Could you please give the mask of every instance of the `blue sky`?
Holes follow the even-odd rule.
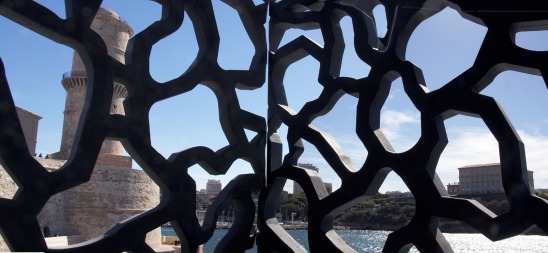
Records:
[[[45,154],[58,151],[60,146],[65,94],[60,82],[63,73],[71,70],[72,49],[50,41],[0,16],[0,56],[5,64],[8,78],[16,104],[43,117],[40,121],[37,152]],[[471,66],[487,28],[464,19],[451,9],[445,9],[419,26],[410,39],[406,57],[422,69],[429,89],[436,90]],[[546,87],[541,77],[514,72],[503,72],[481,93],[496,98],[510,118],[525,144],[528,168],[535,172],[535,187],[548,189],[548,104]],[[163,101],[153,106],[150,116],[153,146],[165,156],[192,146],[203,145],[216,149],[228,144],[218,122],[217,102],[212,92],[204,86],[199,86],[189,93]],[[439,162],[437,172],[445,184],[458,181],[458,167],[471,164],[498,162],[498,145],[481,119],[458,116],[445,121],[449,142]],[[420,114],[413,106],[403,90],[401,80],[397,79],[392,85],[389,97],[382,110],[381,128],[397,151],[402,152],[413,146],[420,136]],[[175,33],[161,41],[154,47],[151,57],[151,74],[158,81],[163,82],[181,75],[196,57],[197,45],[189,19],[185,19],[183,26]],[[253,53],[252,47],[234,10],[218,0],[213,2],[221,38],[219,64],[226,69],[247,69]],[[360,168],[368,153],[355,135],[355,116],[356,98],[345,95],[330,113],[315,120],[313,124],[334,137],[356,165]],[[284,79],[289,105],[297,112],[305,102],[312,100],[322,91],[317,81],[318,63],[309,56],[290,67]],[[132,26],[135,32],[139,32],[160,17],[160,6],[152,1],[142,0],[132,2],[107,0],[102,5],[114,10]],[[259,115],[266,116],[266,86],[255,91],[238,91],[242,108]],[[204,188],[208,178],[222,179],[224,185],[237,174],[253,172],[247,163],[238,160],[225,176],[210,176],[197,166],[190,170],[199,188]],[[332,182],[337,189],[341,183],[312,145],[306,144],[306,149],[300,161],[317,165],[325,182]],[[358,60],[351,43],[347,43],[341,76],[366,77],[370,67]],[[518,34],[516,42],[519,46],[536,51],[548,51],[548,32],[525,32]],[[321,45],[323,41],[318,31],[305,32],[292,29],[287,32],[282,41],[282,45],[303,34],[311,38]],[[405,185],[392,172],[381,188],[381,192],[389,190],[406,190]],[[64,1],[37,0],[64,18]],[[386,33],[383,8],[376,8],[375,13],[379,35]],[[345,41],[351,41],[353,34],[351,30],[345,29]],[[343,29],[350,26],[349,19],[342,19]],[[279,132],[284,137],[284,127]],[[291,190],[292,184],[285,188]]]

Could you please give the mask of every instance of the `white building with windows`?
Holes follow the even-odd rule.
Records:
[[[500,193],[504,193],[504,189],[502,183],[502,177],[500,163],[493,163],[491,164],[470,165],[459,168],[459,177],[458,190],[459,194],[477,194]],[[534,191],[534,185],[533,172],[528,170],[528,177],[531,190]]]
[[[209,197],[217,196],[221,191],[222,189],[222,184],[220,180],[208,179],[207,183],[206,184],[206,192]]]

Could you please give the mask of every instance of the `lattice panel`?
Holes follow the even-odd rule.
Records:
[[[1,129],[10,129],[1,133],[1,149],[2,164],[22,188],[14,200],[1,199],[1,222],[4,237],[15,251],[86,252],[153,252],[143,239],[148,232],[170,221],[187,249],[194,252],[212,236],[220,209],[232,200],[240,211],[229,233],[216,249],[222,252],[251,247],[254,237],[250,237],[255,210],[250,192],[258,190],[264,181],[264,155],[266,126],[264,118],[241,109],[235,89],[255,89],[264,85],[266,70],[266,42],[265,37],[266,4],[256,5],[251,1],[223,1],[237,11],[253,45],[255,53],[248,71],[227,71],[218,66],[217,59],[220,40],[211,1],[162,1],[162,17],[130,40],[126,54],[126,64],[122,64],[109,56],[103,40],[89,26],[103,1],[67,1],[67,19],[61,19],[48,9],[32,1],[0,1],[0,13],[46,37],[74,48],[82,58],[87,70],[88,82],[88,104],[84,109],[70,159],[62,168],[50,174],[25,151],[24,139],[7,82],[4,77],[1,86]],[[68,249],[48,250],[39,228],[36,216],[52,195],[77,186],[89,180],[102,144],[107,137],[122,140],[124,147],[132,157],[160,187],[163,194],[161,202],[156,208],[117,224],[102,237]],[[198,85],[203,85],[213,91],[219,102],[219,120],[229,145],[218,150],[212,150],[206,147],[193,147],[172,155],[166,160],[150,143],[149,111],[156,102],[191,91]],[[147,69],[153,44],[173,33],[183,24],[185,11],[191,19],[198,41],[199,53],[194,63],[183,75],[164,83],[155,82]],[[256,174],[241,175],[228,184],[209,209],[204,223],[201,227],[196,217],[196,185],[188,173],[188,167],[198,164],[212,175],[224,174],[238,158],[248,162]],[[124,104],[126,116],[109,114],[114,80],[122,80],[129,93]],[[248,141],[245,130],[255,132],[255,137]]]
[[[315,252],[353,252],[333,230],[332,219],[366,196],[376,193],[389,171],[397,172],[416,198],[417,214],[406,226],[390,234],[384,248],[385,252],[407,251],[413,245],[422,252],[452,252],[451,248],[438,229],[438,218],[448,218],[465,222],[493,241],[524,233],[535,224],[548,233],[548,204],[529,190],[523,143],[494,98],[479,94],[501,71],[514,70],[548,77],[547,53],[529,51],[514,45],[515,32],[548,29],[548,5],[538,1],[414,1],[319,1],[307,0],[273,1],[257,5],[250,0],[223,0],[237,11],[256,52],[248,70],[240,71],[223,70],[218,63],[219,36],[210,0],[158,1],[162,6],[162,18],[135,36],[129,41],[125,65],[109,57],[103,40],[89,27],[101,4],[101,0],[66,0],[67,19],[62,19],[46,8],[30,0],[0,0],[0,14],[50,39],[75,49],[84,61],[88,76],[87,98],[70,159],[58,172],[50,173],[29,154],[2,65],[0,86],[0,162],[20,188],[14,199],[0,199],[0,226],[3,237],[14,251],[81,252],[154,252],[143,240],[148,232],[170,221],[189,252],[193,252],[212,237],[220,209],[230,201],[235,201],[239,211],[232,229],[217,246],[216,252],[242,252],[256,244],[260,252],[300,252],[305,250],[284,231],[275,218],[275,205],[287,179],[297,182],[303,187],[309,203],[308,226],[310,251]],[[63,249],[48,249],[38,224],[37,215],[51,196],[89,181],[103,141],[107,138],[121,140],[128,153],[160,187],[163,194],[161,202],[156,208],[117,224],[102,237]],[[449,197],[436,173],[436,165],[447,143],[445,120],[457,114],[474,115],[482,119],[498,142],[504,189],[511,208],[507,213],[497,216],[474,201]],[[446,7],[454,8],[466,18],[486,27],[487,33],[473,66],[438,90],[430,92],[419,68],[404,58],[410,36],[418,25]],[[219,121],[230,145],[218,150],[195,146],[164,159],[150,143],[149,110],[157,102],[189,92],[198,85],[203,85],[213,91],[219,102]],[[192,21],[199,47],[197,59],[182,76],[161,84],[153,80],[148,70],[149,59],[153,45],[177,30],[183,22],[185,11]],[[416,145],[404,153],[396,153],[380,129],[380,110],[387,98],[391,82],[398,77],[402,78],[406,94],[421,114],[421,136]],[[314,119],[329,112],[344,94],[357,97],[356,133],[368,152],[367,161],[359,168],[354,168],[342,150],[329,134],[310,124]],[[208,210],[204,224],[200,226],[195,216],[196,185],[187,169],[198,163],[211,175],[224,174],[238,158],[251,164],[255,173],[238,176],[226,187]],[[318,83],[323,88],[320,96],[295,113],[287,101],[283,82],[286,68],[309,55],[320,64]],[[315,146],[343,182],[341,188],[328,195],[321,181],[310,171],[296,166],[304,149],[303,140]],[[352,20],[356,55],[372,69],[367,77],[360,79],[339,76],[344,46],[340,21],[345,16]],[[264,84],[268,70],[268,125],[264,117],[240,109],[236,89],[258,89]],[[122,80],[129,93],[124,105],[126,116],[109,114],[114,80]],[[280,45],[286,29],[319,30],[325,45],[320,46],[304,36]],[[384,38],[378,38],[372,11],[379,3],[385,6],[389,28]],[[282,124],[287,126],[288,153],[284,155],[278,130]],[[258,189],[261,193],[257,212],[250,194]],[[270,17],[267,51],[265,27],[268,13]],[[245,130],[256,132],[255,137],[248,141]],[[258,232],[252,228],[256,212]]]
[[[540,75],[547,79],[546,52],[530,52],[515,45],[514,36],[519,31],[547,29],[547,6],[530,1],[380,1],[278,1],[270,5],[269,118],[268,162],[269,166],[268,185],[262,196],[260,236],[266,242],[260,246],[266,251],[272,250],[282,252],[301,251],[305,250],[279,226],[272,210],[286,180],[291,179],[301,185],[307,195],[309,247],[312,252],[354,252],[334,231],[332,223],[336,216],[368,196],[376,194],[389,171],[393,171],[403,180],[415,197],[417,213],[406,226],[390,234],[384,248],[384,252],[405,252],[414,246],[422,252],[452,252],[451,248],[438,228],[439,218],[448,218],[465,222],[490,239],[497,240],[520,234],[535,224],[547,232],[547,220],[543,215],[547,210],[546,201],[535,196],[529,189],[523,144],[502,110],[494,98],[478,94],[502,71],[513,70]],[[448,141],[444,121],[457,114],[473,115],[481,118],[499,144],[504,188],[511,207],[507,213],[497,216],[475,201],[450,197],[436,174],[436,165]],[[405,54],[410,36],[420,23],[446,7],[456,9],[466,18],[485,26],[488,30],[473,66],[439,89],[431,92],[427,88],[421,69],[405,59]],[[405,93],[420,112],[421,137],[409,151],[397,153],[380,129],[380,111],[388,96],[391,83],[398,77],[402,78]],[[332,136],[311,124],[313,120],[328,113],[345,93],[358,99],[355,115],[348,115],[356,118],[356,133],[368,152],[366,163],[355,169],[347,156]],[[285,86],[299,84],[282,82],[289,66],[309,56],[320,63],[317,79],[322,92],[315,100],[309,101],[297,112],[287,100]],[[322,182],[311,170],[296,166],[304,150],[304,140],[315,147],[342,181],[342,187],[328,196]],[[352,43],[360,60],[372,68],[367,77],[360,79],[339,76],[345,43],[340,22],[345,16],[351,19],[354,36]],[[304,35],[281,46],[282,38],[287,29],[320,30],[324,43],[322,47]],[[388,23],[386,37],[378,38],[372,11],[379,3],[385,6]],[[283,123],[287,128],[288,154],[282,154],[282,142],[277,132]]]

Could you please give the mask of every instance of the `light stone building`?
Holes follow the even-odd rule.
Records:
[[[492,163],[490,164],[469,165],[459,168],[459,194],[479,194],[500,193],[504,193],[504,189],[502,183],[501,167],[499,163]],[[531,190],[534,191],[534,180],[532,171],[528,171],[528,178]]]
[[[222,184],[220,180],[208,179],[207,183],[206,184],[206,192],[208,196],[208,197],[212,197],[216,196],[221,192],[222,188]]]
[[[105,140],[103,144],[93,172],[89,181],[76,187],[52,196],[38,216],[40,227],[45,236],[68,236],[68,244],[81,242],[102,236],[116,224],[136,215],[152,209],[159,204],[160,196],[160,189],[144,171],[132,169],[132,158],[124,155],[125,151],[121,143],[113,140]],[[54,171],[60,168],[70,156],[81,112],[84,105],[86,95],[87,77],[84,65],[76,51],[73,58],[72,71],[63,76],[62,84],[67,93],[64,115],[64,120],[60,152],[48,155],[48,159],[35,157],[48,171]],[[109,55],[124,64],[124,54],[128,40],[134,32],[115,12],[101,7],[90,27],[103,38],[107,46]],[[17,109],[29,150],[30,154],[34,154],[39,116],[21,109]],[[16,193],[18,186],[0,165],[0,197],[11,199]],[[124,116],[123,101],[128,92],[122,84],[114,83],[114,91],[111,108],[111,114],[120,114]],[[153,248],[161,248],[161,232],[159,228],[147,233],[146,243]],[[0,252],[9,250],[1,237],[0,239]]]
[[[37,141],[38,123],[41,117],[33,113],[23,109],[19,107],[16,107],[16,111],[19,119],[21,123],[22,128],[27,144],[30,155],[35,154],[36,150],[35,149]]]
[[[447,186],[447,191],[449,195],[458,195],[460,190],[460,186],[459,182],[454,182],[456,183],[449,183]]]

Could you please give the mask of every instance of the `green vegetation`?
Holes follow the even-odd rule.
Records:
[[[335,219],[335,223],[361,229],[372,229],[393,230],[403,226],[415,215],[415,204],[410,202],[396,203],[391,203],[388,199],[388,195],[377,194],[377,196],[363,201],[344,212]]]
[[[537,195],[538,196],[544,199],[548,200],[548,192],[538,192]]]
[[[301,193],[299,194],[291,195],[288,200],[284,201],[279,205],[277,212],[282,213],[282,220],[286,221],[291,219],[291,213],[295,213],[294,220],[303,221],[307,221],[308,206],[308,202],[305,193]]]

